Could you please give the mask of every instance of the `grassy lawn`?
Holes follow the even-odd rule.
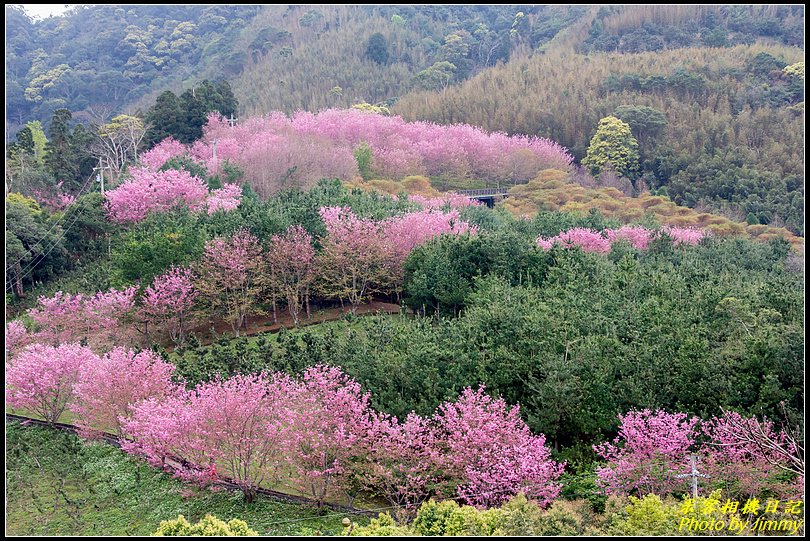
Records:
[[[335,535],[342,533],[341,519],[346,515],[330,511],[320,517],[314,508],[260,498],[250,504],[245,503],[240,493],[226,491],[214,492],[182,483],[109,445],[83,442],[76,436],[60,431],[36,427],[22,427],[15,423],[8,423],[6,430],[6,475],[6,535],[148,535],[154,532],[160,522],[183,514],[192,522],[210,513],[225,521],[238,517],[262,535],[324,534]],[[366,519],[354,516],[352,520],[363,524]]]

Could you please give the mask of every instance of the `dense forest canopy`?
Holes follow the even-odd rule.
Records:
[[[236,78],[239,97],[246,112],[287,111],[351,105],[359,101],[376,102],[397,98],[418,84],[431,86],[441,62],[453,63],[447,75],[454,82],[543,43],[584,12],[585,8],[542,6],[317,6],[76,6],[61,16],[33,21],[20,6],[6,6],[7,52],[6,62],[8,123],[17,127],[32,119],[47,120],[55,109],[66,108],[76,112],[104,105],[123,112],[146,104],[164,90],[178,91],[205,78]],[[368,47],[372,35],[377,42],[377,56]]]

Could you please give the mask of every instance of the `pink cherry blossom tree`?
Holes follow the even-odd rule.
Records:
[[[385,497],[392,506],[408,509],[415,509],[437,491],[440,487],[441,472],[440,447],[435,440],[436,434],[428,420],[413,413],[409,414],[403,423],[395,418],[375,412],[372,417],[372,425],[368,436],[364,442],[367,448],[367,460],[355,464],[355,472],[364,488],[370,492]]]
[[[152,285],[145,289],[142,300],[142,314],[147,320],[154,323],[167,332],[172,341],[177,345],[183,345],[185,337],[185,330],[189,323],[192,313],[194,302],[198,295],[197,291],[194,287],[194,276],[190,269],[172,267],[169,271],[155,278]]]
[[[208,195],[208,188],[204,181],[183,170],[170,169],[165,171],[153,171],[146,168],[133,168],[131,179],[105,194],[107,208],[111,218],[118,223],[138,222],[142,220],[152,211],[167,211],[179,205],[184,205],[194,212],[205,208]]]
[[[24,324],[17,320],[8,322],[6,326],[5,333],[5,350],[7,354],[7,362],[9,357],[14,355],[21,348],[28,344],[30,336]]]
[[[723,482],[724,493],[743,498],[755,497],[767,490],[775,491],[785,498],[793,498],[800,494],[790,485],[780,480],[780,473],[787,472],[800,477],[804,476],[803,450],[799,442],[784,430],[778,430],[770,420],[745,417],[736,412],[728,411],[702,424],[702,433],[707,439],[700,451],[706,457],[704,469],[711,477],[713,485]]]
[[[547,239],[540,236],[537,240],[538,245],[545,249],[550,249],[551,246],[556,243],[568,248],[578,246],[584,251],[588,252],[603,253],[609,253],[611,249],[611,241],[599,232],[586,228],[574,228]]]
[[[98,358],[89,348],[74,344],[64,344],[57,347],[33,343],[16,356],[6,370],[6,403],[13,408],[25,410],[39,416],[51,424],[56,423],[74,400],[74,388],[79,380],[81,370],[84,365],[92,365],[98,363]]]
[[[640,250],[646,250],[650,242],[655,236],[655,232],[641,226],[629,226],[625,225],[617,229],[609,229],[605,230],[605,235],[611,243],[623,240],[628,242],[634,248]]]
[[[220,189],[216,189],[211,191],[206,200],[207,211],[210,216],[220,210],[225,212],[236,209],[241,202],[242,192],[242,188],[237,184],[227,183]]]
[[[312,245],[312,237],[299,225],[289,227],[284,234],[271,236],[270,247],[267,252],[267,256],[274,310],[274,320],[276,320],[276,298],[285,299],[289,312],[297,326],[299,322],[299,315],[302,307],[306,305],[308,314],[310,288],[316,276],[315,261],[315,251]]]
[[[351,492],[352,463],[364,454],[364,442],[370,430],[371,423],[370,394],[361,392],[360,386],[337,368],[319,365],[306,369],[303,375],[299,391],[291,401],[290,429],[287,436],[287,451],[292,467],[292,483],[294,488],[317,501],[320,506],[330,494],[341,491]]]
[[[167,137],[161,141],[151,149],[140,156],[140,163],[148,169],[152,171],[157,171],[170,159],[177,156],[181,156],[188,153],[188,148],[178,141],[171,137]]]
[[[322,249],[318,256],[319,282],[319,289],[325,296],[349,301],[355,307],[372,293],[389,291],[392,286],[389,258],[390,251],[380,225],[373,221],[358,218],[350,209],[339,207],[325,207],[320,209],[320,214],[326,226],[327,236],[321,241]]]
[[[194,268],[196,278],[195,285],[210,317],[222,317],[230,324],[234,334],[238,337],[248,315],[261,314],[260,303],[266,287],[266,265],[263,249],[258,239],[245,229],[241,229],[228,238],[218,237],[206,243],[203,257]]]
[[[175,366],[164,361],[156,354],[148,350],[138,353],[120,348],[116,348],[93,362],[83,364],[79,371],[79,379],[74,389],[76,399],[71,407],[78,425],[87,436],[100,432],[107,432],[122,436],[122,421],[130,415],[130,407],[147,398],[161,398],[173,392],[174,385],[171,381]]]
[[[129,453],[145,455],[151,463],[165,465],[171,461],[181,476],[196,477],[195,473],[215,465],[216,471],[238,484],[249,502],[255,497],[256,489],[264,483],[274,485],[278,483],[285,467],[286,453],[285,434],[290,430],[289,405],[290,396],[295,396],[297,385],[287,377],[279,375],[272,377],[259,374],[234,376],[226,380],[216,380],[198,385],[194,390],[172,394],[164,401],[152,399],[141,402],[132,408],[132,418],[124,423],[124,432],[134,439],[124,447]]]
[[[542,505],[547,505],[559,494],[561,486],[554,482],[562,473],[564,466],[552,460],[543,435],[534,436],[519,415],[519,407],[508,407],[502,399],[494,399],[485,394],[482,386],[476,391],[466,388],[455,402],[441,404],[434,416],[439,444],[442,448],[441,462],[450,487],[455,487],[458,495],[471,504],[486,506],[496,505],[521,492],[536,500]]]
[[[703,238],[707,236],[707,232],[699,229],[667,226],[663,226],[661,231],[669,236],[675,245],[685,244],[690,245],[698,245]]]
[[[641,495],[652,493],[660,495],[683,490],[687,485],[685,479],[675,477],[689,471],[689,454],[696,442],[698,418],[689,418],[685,413],[669,413],[663,410],[653,411],[647,409],[640,411],[631,411],[620,417],[619,435],[612,441],[592,446],[597,454],[608,464],[597,469],[598,482],[607,493],[637,493]]]
[[[424,210],[391,217],[380,224],[388,253],[386,255],[388,265],[393,284],[398,294],[404,280],[403,271],[404,263],[409,253],[415,248],[431,239],[444,234],[459,235],[466,233],[476,234],[477,228],[460,219],[459,210],[451,210],[445,213],[435,207]]]
[[[74,295],[60,292],[51,297],[39,297],[37,307],[26,312],[34,322],[36,328],[30,335],[30,341],[58,345],[62,343],[84,341],[95,349],[105,350],[117,345],[126,345],[134,341],[134,333],[129,319],[134,310],[137,287],[132,287],[121,291],[113,289],[90,296],[79,294]]]

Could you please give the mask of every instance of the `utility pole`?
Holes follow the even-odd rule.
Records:
[[[700,474],[697,469],[697,456],[694,454],[690,454],[690,462],[691,470],[689,474],[681,474],[674,476],[677,478],[682,478],[691,477],[692,498],[696,500],[698,496],[698,478],[709,478],[710,476],[704,474]]]
[[[228,120],[229,123],[231,128],[235,127],[236,123],[237,123],[238,119],[234,117],[233,113],[231,113],[230,117]]]
[[[104,195],[104,177],[103,173],[102,160],[99,156],[99,165],[96,169],[97,172],[96,177],[96,182],[100,182],[100,188],[102,196]]]
[[[216,151],[216,147],[219,140],[218,139],[214,139],[212,143],[213,151],[213,161],[215,165],[217,161]]]

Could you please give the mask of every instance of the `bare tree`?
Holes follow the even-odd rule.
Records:
[[[95,143],[92,147],[93,154],[104,162],[111,171],[111,181],[117,181],[125,165],[131,160],[136,160],[138,156],[138,150],[146,132],[146,127],[143,121],[135,116],[127,115],[118,115],[109,122],[99,125],[97,132],[98,136]]]
[[[732,415],[721,407],[726,420],[727,428],[723,434],[728,438],[728,442],[720,445],[735,446],[750,446],[760,458],[785,471],[791,472],[803,477],[805,469],[804,450],[803,440],[800,427],[788,428],[782,423],[782,429],[783,438],[777,438],[770,428],[770,423],[755,418],[749,419]],[[784,419],[789,419],[784,403],[780,403]]]

